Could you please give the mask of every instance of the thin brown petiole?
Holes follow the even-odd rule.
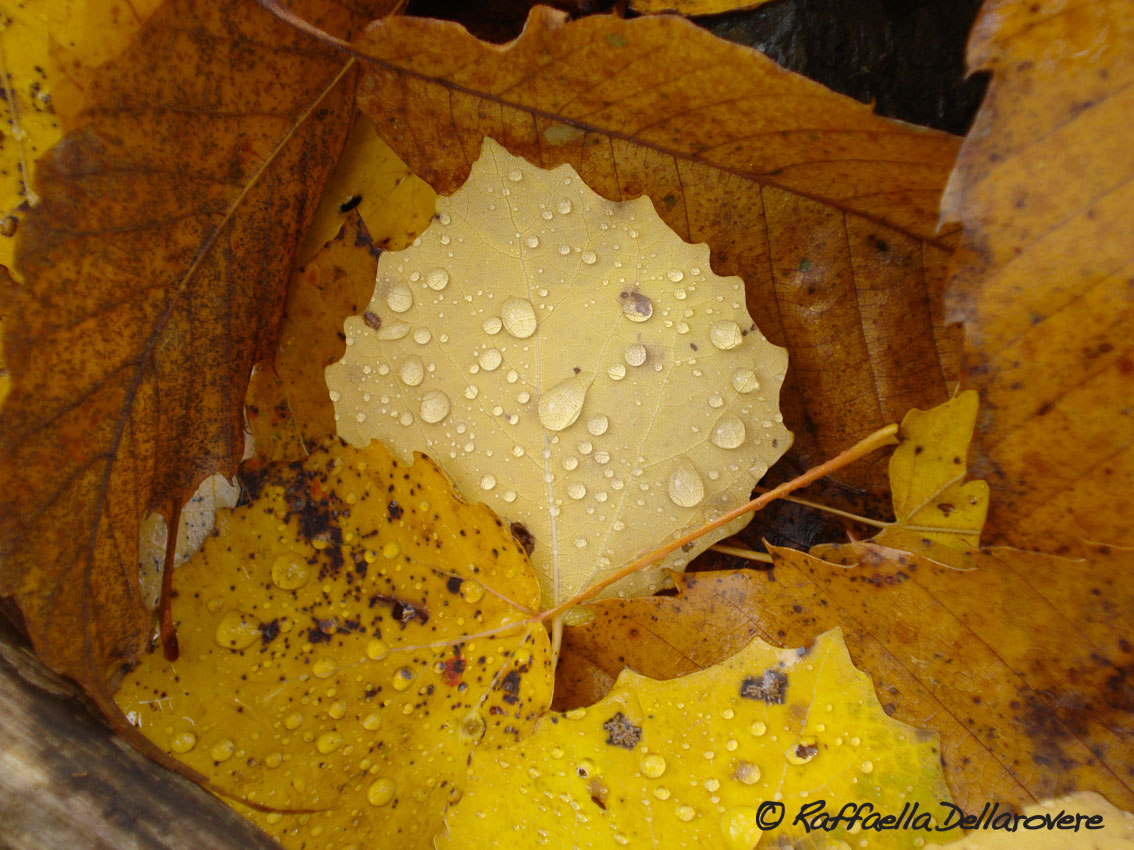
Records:
[[[170,503],[169,520],[167,524],[167,536],[162,576],[161,596],[159,605],[161,642],[165,659],[171,663],[179,658],[179,646],[175,627],[172,620],[171,605],[172,580],[175,567],[175,559],[181,510],[182,506],[180,500],[175,498]]]
[[[739,547],[730,546],[722,544],[717,544],[710,547],[710,550],[724,554],[764,563],[773,563],[773,558],[767,553]]]

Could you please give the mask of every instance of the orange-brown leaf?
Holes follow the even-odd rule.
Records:
[[[965,236],[954,266],[949,293],[950,315],[965,322],[966,382],[982,391],[983,409],[971,466],[974,476],[988,479],[995,495],[988,527],[994,536],[1041,546],[1094,540],[1123,545],[1134,543],[1134,530],[1123,494],[1134,488],[1134,427],[1129,400],[1134,394],[1134,337],[1130,335],[1134,289],[1130,212],[1134,205],[1134,157],[1130,156],[1128,136],[1134,105],[1134,24],[1128,3],[1115,1],[1070,5],[1052,0],[1029,4],[998,0],[986,4],[969,45],[969,67],[993,71],[986,101],[965,144],[943,202],[943,217],[963,223]]]
[[[563,14],[540,6],[533,10],[522,37],[504,48],[479,42],[457,25],[411,18],[387,19],[370,28],[358,47],[372,58],[359,89],[360,104],[395,151],[439,192],[450,193],[464,181],[486,135],[543,168],[569,162],[596,192],[617,201],[648,194],[661,216],[683,239],[710,244],[715,271],[745,278],[751,315],[771,341],[788,347],[793,367],[780,405],[805,457],[829,456],[915,406],[927,407],[944,400],[956,350],[953,334],[943,326],[938,300],[955,233],[937,233],[937,202],[958,147],[956,138],[877,117],[869,108],[779,68],[754,50],[723,41],[672,15],[628,20],[599,15],[567,23]],[[867,477],[878,483],[885,473],[877,464]]]
[[[772,549],[776,562],[771,570],[687,574],[676,577],[678,596],[594,603],[595,621],[566,631],[556,688],[558,705],[586,703],[601,695],[623,665],[654,677],[679,675],[717,663],[754,635],[784,646],[804,644],[826,629],[841,625],[855,664],[873,675],[881,702],[896,719],[938,731],[949,784],[959,805],[977,812],[985,800],[998,799],[1020,804],[1090,786],[1127,809],[1134,800],[1129,778],[1134,762],[1126,735],[1134,719],[1134,703],[1124,682],[1134,654],[1123,634],[1125,613],[1134,607],[1134,590],[1122,578],[1134,565],[1134,556],[1109,549],[1095,551],[1087,561],[1074,561],[1004,549],[978,555],[978,569],[964,574],[912,556],[843,570],[791,549]]]
[[[77,678],[106,703],[105,676],[135,658],[149,634],[150,616],[138,588],[138,524],[143,514],[188,496],[202,478],[219,469],[231,475],[242,452],[244,390],[251,364],[269,352],[291,258],[350,123],[353,74],[342,57],[290,29],[251,3],[172,0],[151,17],[126,52],[96,72],[76,128],[39,162],[37,184],[43,203],[21,224],[16,264],[24,282],[12,289],[13,309],[5,315],[5,354],[14,379],[0,425],[4,490],[0,501],[0,594],[15,597],[39,655],[53,668]],[[305,12],[325,28],[347,35],[366,18],[331,2],[312,0]]]

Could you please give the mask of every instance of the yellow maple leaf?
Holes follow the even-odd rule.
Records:
[[[445,804],[461,796],[469,753],[476,746],[493,749],[526,735],[549,705],[552,677],[547,636],[541,625],[501,628],[523,620],[539,601],[538,585],[523,552],[488,508],[455,500],[443,473],[426,458],[406,467],[376,442],[361,451],[335,442],[310,454],[304,464],[278,465],[259,483],[256,501],[218,516],[218,530],[195,559],[178,571],[173,613],[178,622],[182,657],[171,665],[155,651],[128,675],[115,699],[143,734],[237,800],[305,814],[241,810],[288,848],[320,846],[421,846],[439,828]],[[495,630],[493,634],[461,640],[463,635]]]
[[[918,816],[944,818],[939,802],[949,797],[941,771],[937,735],[888,718],[877,700],[869,677],[853,667],[838,629],[820,635],[810,649],[777,649],[759,639],[714,667],[669,681],[658,681],[623,670],[610,693],[594,706],[544,717],[531,737],[499,753],[474,753],[468,790],[446,817],[447,832],[437,839],[437,848],[572,846],[598,848],[692,847],[749,850],[761,841],[769,845],[816,846],[815,837],[793,821],[803,806],[811,806],[810,818],[833,813],[846,804],[869,804],[884,814]],[[870,833],[871,848],[912,847],[937,837],[920,829]],[[858,842],[846,825],[817,833],[826,841]]]
[[[752,486],[791,444],[776,404],[787,363],[786,352],[763,338],[746,310],[743,281],[713,274],[707,246],[684,243],[661,220],[647,197],[620,204],[600,198],[569,165],[542,170],[487,140],[468,180],[453,196],[439,199],[435,221],[410,250],[380,257],[376,290],[365,314],[346,321],[346,356],[326,370],[339,435],[354,445],[381,438],[403,455],[416,448],[439,459],[462,492],[482,499],[501,515],[525,524],[536,542],[532,558],[540,575],[545,609],[618,570],[640,553],[745,503]],[[745,524],[747,515],[705,536],[660,564],[622,581],[611,591],[634,594],[656,590],[665,580],[664,567],[681,567],[700,551]]]

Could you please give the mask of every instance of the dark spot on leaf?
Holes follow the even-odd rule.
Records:
[[[783,673],[776,670],[768,669],[760,676],[749,676],[742,681],[740,689],[740,697],[748,699],[761,700],[770,705],[784,704],[788,677]]]
[[[803,272],[809,271],[811,269],[812,265],[811,261],[807,258],[802,258],[798,266],[798,271]]]
[[[446,586],[447,590],[451,593],[459,593],[463,581],[458,577],[452,576],[447,579]]]
[[[341,213],[346,213],[356,208],[360,203],[362,199],[361,195],[356,194],[341,204],[340,203],[339,209]]]
[[[642,731],[641,727],[634,726],[622,712],[617,712],[614,716],[603,723],[603,728],[608,734],[606,744],[633,750],[642,738]]]
[[[815,744],[799,744],[795,750],[795,754],[799,759],[808,760],[814,757],[818,752],[818,746]]]
[[[504,692],[503,700],[510,704],[516,704],[519,700],[519,692],[521,680],[519,672],[515,670],[510,670],[503,678],[497,688]]]
[[[368,310],[363,313],[363,319],[366,325],[375,330],[379,330],[381,327],[381,318],[376,314]]]
[[[403,508],[395,501],[391,500],[387,506],[387,511],[390,519],[396,520],[401,518],[404,512]]]
[[[274,619],[267,623],[261,623],[260,628],[263,643],[267,645],[279,635],[280,631],[279,619]]]
[[[532,554],[536,545],[536,541],[534,537],[522,522],[512,522],[510,525],[510,532],[513,538],[523,549],[528,556]]]

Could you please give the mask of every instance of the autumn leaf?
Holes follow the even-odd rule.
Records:
[[[754,8],[768,2],[768,0],[630,0],[629,5],[636,13],[649,14],[672,12],[688,17],[720,14]]]
[[[80,680],[106,703],[105,678],[133,660],[149,635],[151,615],[138,586],[138,524],[143,515],[185,499],[205,476],[219,469],[231,475],[241,454],[243,388],[253,362],[269,353],[286,272],[319,190],[349,126],[352,76],[346,62],[246,3],[201,4],[187,0],[167,3],[148,21],[126,52],[100,69],[90,84],[78,127],[40,161],[36,184],[43,201],[20,225],[16,267],[25,283],[11,289],[12,308],[5,316],[5,353],[14,380],[2,414],[4,499],[0,508],[0,594],[15,596],[37,651],[48,665]],[[346,34],[364,20],[338,7],[312,7],[305,10],[327,28]]]
[[[890,457],[889,472],[895,520],[868,541],[818,545],[811,548],[811,555],[833,563],[847,565],[857,563],[866,552],[887,549],[917,553],[945,565],[964,569],[973,568],[972,555],[977,548],[989,503],[989,486],[982,480],[965,480],[967,456],[978,409],[978,394],[974,391],[966,391],[928,411],[912,410],[903,418],[899,434],[902,442]]]
[[[547,634],[539,623],[500,628],[521,621],[538,605],[539,589],[530,565],[505,526],[484,506],[456,500],[443,473],[426,458],[402,465],[379,442],[357,451],[334,440],[298,463],[263,470],[253,503],[220,515],[218,530],[198,557],[177,572],[178,595],[174,605],[183,657],[173,665],[153,651],[126,678],[115,699],[133,723],[160,748],[199,772],[232,798],[301,814],[239,809],[288,848],[319,846],[425,846],[441,825],[445,803],[458,800],[465,786],[466,759],[474,747],[492,751],[528,734],[550,701],[551,665]]]
[[[1031,819],[1036,826],[1025,832],[1010,830],[976,832],[947,845],[950,850],[1059,850],[1067,845],[1068,834],[1057,829],[1043,828],[1046,823],[1057,822],[1070,817],[1080,824],[1075,840],[1077,846],[1088,846],[1082,842],[1090,842],[1091,850],[1120,850],[1134,845],[1134,815],[1116,808],[1096,792],[1082,791],[1059,798],[1027,806],[1017,816]],[[1016,816],[1014,812],[996,813],[1001,820]],[[1088,819],[1095,819],[1093,828],[1088,826]]]
[[[1115,497],[1134,486],[1129,398],[1134,364],[1131,342],[1131,247],[1128,213],[1134,201],[1134,168],[1125,133],[1134,104],[1134,26],[1124,2],[1103,2],[1070,6],[1056,2],[1021,4],[992,0],[983,7],[969,44],[969,67],[993,72],[985,102],[962,149],[942,205],[942,218],[963,223],[965,235],[954,265],[949,292],[950,317],[965,322],[967,384],[979,390],[984,401],[972,469],[998,493],[989,517],[994,538],[1029,547],[1081,546],[1087,540],[1129,546],[1134,540],[1125,499]]]
[[[414,448],[441,459],[461,492],[482,499],[499,514],[524,525],[532,537],[545,608],[550,609],[634,560],[635,556],[744,504],[753,485],[791,444],[776,405],[787,356],[765,340],[745,310],[742,281],[712,275],[706,247],[677,240],[645,200],[615,205],[589,190],[569,166],[543,171],[488,140],[463,189],[438,201],[434,224],[408,250],[380,257],[377,284],[368,308],[345,324],[346,355],[326,370],[338,434],[355,446],[382,439],[404,460]],[[631,575],[609,591],[636,594],[656,590],[665,578],[657,567]],[[677,566],[747,521],[745,516],[672,554],[666,563]]]
[[[916,406],[928,407],[946,399],[959,342],[943,322],[938,298],[957,231],[936,232],[937,202],[958,147],[955,138],[876,117],[869,108],[780,69],[756,51],[724,42],[671,15],[627,21],[600,15],[571,22],[554,10],[536,7],[521,38],[503,48],[478,42],[457,25],[410,18],[388,19],[372,26],[357,47],[372,58],[359,90],[359,103],[400,157],[443,195],[463,183],[486,135],[543,168],[569,162],[592,189],[613,201],[648,195],[663,220],[687,241],[709,243],[715,272],[745,279],[750,313],[771,342],[788,347],[793,364],[782,402],[786,424],[795,431],[806,464],[825,458]],[[884,469],[860,470],[855,480],[881,483]]]
[[[809,649],[778,649],[757,638],[727,661],[669,682],[623,671],[611,692],[597,705],[543,718],[532,736],[498,753],[474,752],[468,789],[446,817],[447,833],[437,839],[438,848],[498,847],[502,835],[512,847],[561,846],[569,834],[574,845],[598,848],[679,846],[747,850],[762,842],[810,847],[805,828],[794,821],[800,802],[811,802],[818,788],[832,811],[849,802],[873,804],[877,810],[898,813],[906,803],[943,819],[940,801],[949,799],[940,770],[936,736],[886,717],[867,676],[854,669],[837,630],[819,636]],[[903,829],[871,836],[870,847],[914,847],[925,843],[924,833]],[[782,801],[791,814],[780,827],[765,814],[765,801]],[[853,841],[845,826],[824,832],[829,841]]]

